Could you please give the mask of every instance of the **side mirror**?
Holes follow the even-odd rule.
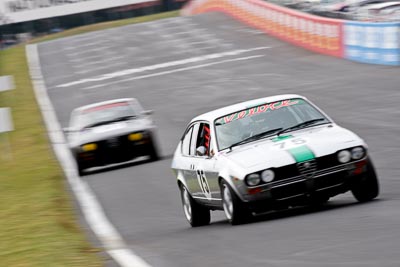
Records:
[[[144,115],[152,115],[154,113],[153,110],[144,110],[146,111],[142,111],[141,114]]]
[[[206,154],[206,148],[203,146],[201,146],[197,148],[196,151],[196,155],[199,156],[205,156]]]

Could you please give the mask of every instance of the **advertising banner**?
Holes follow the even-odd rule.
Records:
[[[373,64],[396,65],[400,65],[400,23],[376,23],[354,22],[347,21],[344,25],[344,37],[343,39],[345,47],[345,58],[356,61]]]

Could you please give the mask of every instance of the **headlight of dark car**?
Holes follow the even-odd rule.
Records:
[[[133,133],[128,135],[128,139],[131,141],[139,141],[143,139],[144,137],[143,133],[137,132],[138,133]]]
[[[96,150],[98,146],[97,145],[96,143],[89,143],[81,146],[81,150],[84,152],[88,152]]]

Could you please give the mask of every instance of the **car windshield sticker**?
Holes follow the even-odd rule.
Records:
[[[221,118],[217,119],[216,123],[217,125],[221,125],[229,123],[233,121],[252,116],[260,113],[264,113],[268,111],[271,111],[276,110],[281,108],[303,103],[303,101],[299,99],[288,99],[290,100],[286,100],[270,103],[264,104],[254,107],[250,108],[234,113],[228,115]]]
[[[314,153],[306,146],[305,145],[297,147],[289,149],[288,150],[288,151],[293,157],[296,161],[298,163],[299,163],[310,160],[315,158],[315,157]]]
[[[103,105],[90,108],[84,110],[83,112],[88,113],[86,112],[91,112],[101,110],[107,109],[115,107],[123,106],[127,106],[130,104],[126,102],[117,102],[119,103],[115,103]]]

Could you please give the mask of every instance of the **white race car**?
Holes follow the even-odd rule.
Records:
[[[374,199],[379,193],[378,179],[368,153],[366,143],[354,133],[337,125],[323,112],[304,97],[297,95],[280,95],[245,102],[212,111],[194,118],[189,124],[175,152],[171,167],[176,175],[181,195],[184,213],[186,218],[193,227],[210,224],[210,210],[224,210],[227,219],[233,224],[243,223],[253,214],[297,205],[312,204],[324,204],[331,197],[351,190],[355,198],[362,202]]]

